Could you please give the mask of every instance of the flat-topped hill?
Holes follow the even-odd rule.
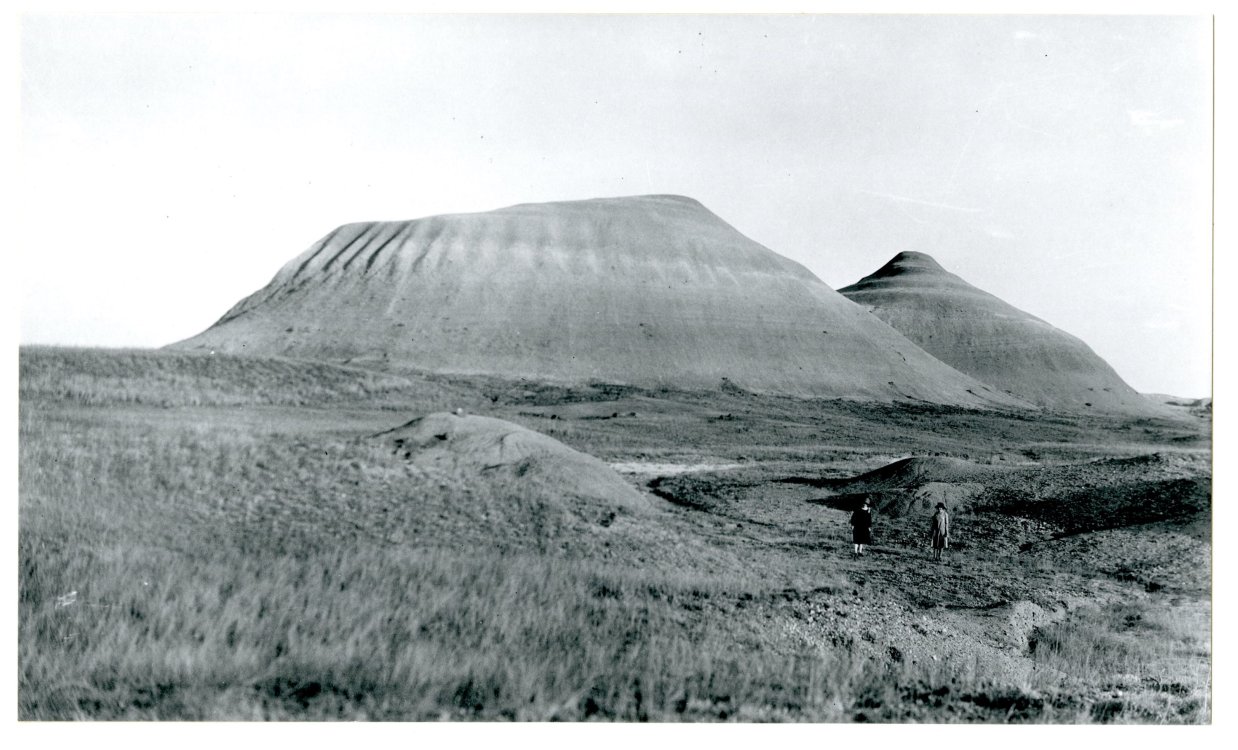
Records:
[[[674,196],[644,196],[514,206],[484,213],[437,216],[410,221],[342,225],[283,267],[266,287],[241,301],[210,329],[174,347],[383,365],[462,374],[492,374],[551,382],[604,382],[711,389],[729,384],[753,391],[884,401],[904,399],[973,406],[1027,406],[943,364],[885,324],[826,285],[804,267],[752,241],[692,199]]]

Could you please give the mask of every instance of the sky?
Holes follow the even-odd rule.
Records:
[[[1139,391],[1198,397],[1210,394],[1211,299],[1212,23],[1208,17],[811,15],[805,16],[29,15],[20,19],[20,91],[17,201],[20,343],[152,347],[187,338],[210,326],[239,299],[265,285],[282,265],[339,224],[487,210],[519,203],[658,193],[690,195],[750,238],[804,265],[834,289],[855,282],[906,249],[925,252],[971,283],[1085,341]]]

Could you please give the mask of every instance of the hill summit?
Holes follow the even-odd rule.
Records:
[[[207,331],[173,346],[413,368],[447,373],[500,375],[552,382],[600,381],[653,387],[712,388],[728,385],[755,391],[883,401],[907,399],[973,406],[1028,406],[951,368],[823,283],[807,269],[749,239],[693,199],[678,196],[656,195],[511,206],[490,212],[436,216],[412,221],[356,223],[340,226],[283,267],[266,287],[242,300]]]
[[[1011,395],[1051,409],[1138,412],[1154,411],[1147,401],[1122,380],[1116,372],[1084,342],[974,286],[944,268],[929,255],[918,252],[901,252],[872,274],[838,291],[860,304],[941,361]]]

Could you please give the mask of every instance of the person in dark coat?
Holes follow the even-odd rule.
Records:
[[[933,560],[941,561],[943,550],[949,546],[950,522],[949,515],[944,504],[939,502],[930,523],[931,544],[933,552]]]
[[[864,546],[871,543],[872,516],[868,500],[865,498],[861,508],[853,512],[850,522],[853,528],[853,556],[864,555]]]

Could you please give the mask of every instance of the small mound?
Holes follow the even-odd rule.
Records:
[[[830,480],[825,485],[837,492],[825,502],[838,509],[852,510],[866,500],[881,514],[896,517],[921,512],[930,512],[940,502],[952,510],[970,509],[974,500],[985,491],[987,481],[1009,470],[996,467],[981,466],[962,459],[932,456],[906,458],[853,478]]]
[[[981,466],[962,459],[935,456],[906,458],[862,475],[839,482],[839,486],[852,491],[873,491],[877,490],[917,488],[931,483],[946,484],[981,481],[1002,472],[1001,468]]]
[[[397,455],[424,469],[456,472],[492,478],[497,486],[510,481],[539,486],[562,501],[577,504],[574,509],[592,517],[598,507],[632,513],[647,512],[651,507],[649,499],[599,459],[575,450],[548,436],[507,421],[483,416],[434,413],[411,421],[394,429],[377,435],[393,447]]]

